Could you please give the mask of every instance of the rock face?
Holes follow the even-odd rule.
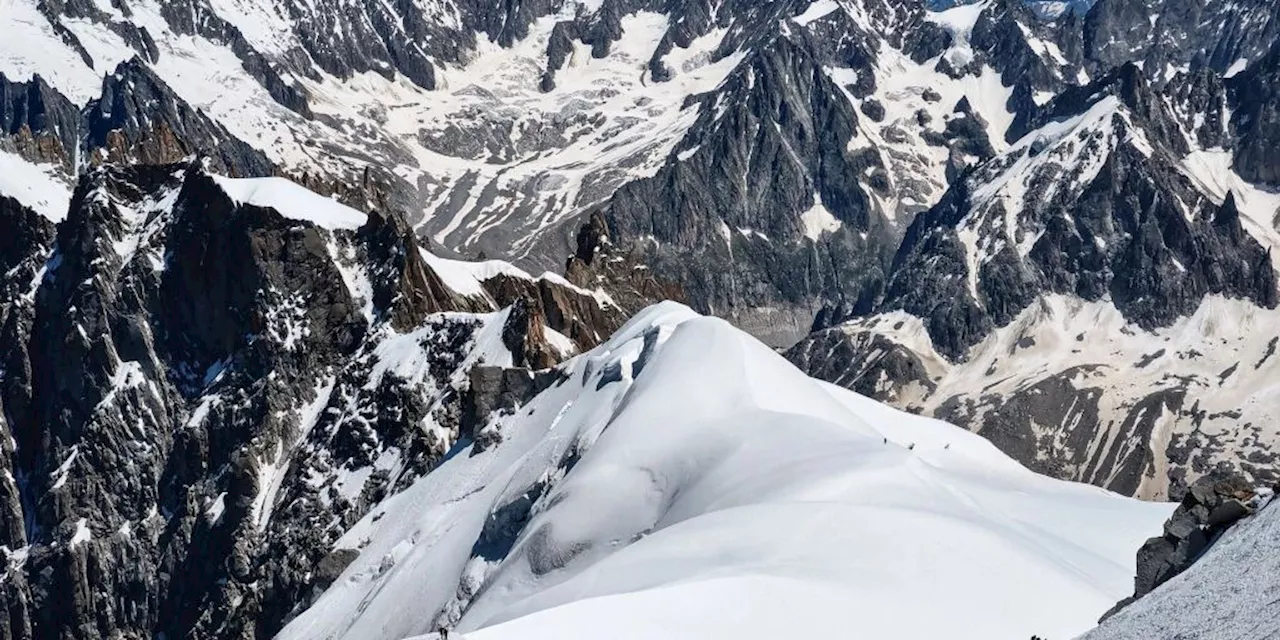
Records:
[[[837,331],[823,331],[806,338],[786,353],[788,358],[797,366],[811,375],[853,390],[861,394],[888,402],[899,402],[933,393],[938,385],[931,379],[929,369],[918,354],[886,337],[875,333],[862,333],[851,335]]]
[[[874,277],[884,256],[865,237],[888,234],[861,187],[848,182],[868,168],[845,150],[854,136],[859,116],[808,50],[782,38],[730,77],[720,90],[732,96],[733,110],[722,114],[705,108],[687,143],[694,153],[685,162],[671,163],[652,178],[624,186],[615,196],[606,212],[612,236],[625,238],[652,237],[643,259],[661,274],[672,274],[698,306],[752,325],[751,316],[770,306],[784,312],[808,306],[838,281],[854,297],[865,278]],[[820,249],[806,239],[800,214],[815,207],[836,230],[830,246]],[[786,320],[769,318],[781,335],[764,336],[784,345],[788,340]],[[791,337],[808,327],[804,312],[790,329]]]
[[[470,373],[470,383],[464,403],[462,422],[462,435],[473,440],[481,451],[500,436],[496,430],[486,428],[490,415],[498,411],[512,412],[553,384],[562,380],[562,372],[550,369],[535,371],[525,368],[508,368],[488,366],[475,366]]]
[[[1219,537],[1238,521],[1253,514],[1257,496],[1253,487],[1244,478],[1237,476],[1215,477],[1207,475],[1194,483],[1164,527],[1163,535],[1148,540],[1138,552],[1134,594],[1111,610],[1103,619],[1149,593],[1165,582],[1189,568]]]
[[[510,407],[546,382],[515,385],[517,377],[541,382],[545,375],[503,372],[514,365],[546,366],[576,352],[579,341],[616,330],[624,312],[603,302],[603,294],[541,278],[525,286],[543,297],[531,307],[515,298],[499,307],[487,293],[455,288],[432,267],[405,222],[392,215],[368,215],[359,227],[323,225],[306,198],[255,199],[275,183],[249,188],[210,173],[214,158],[191,163],[121,168],[109,163],[88,171],[76,190],[67,219],[57,227],[9,198],[0,198],[0,266],[4,267],[2,412],[0,500],[0,536],[7,567],[0,583],[0,626],[8,637],[270,637],[322,592],[352,558],[329,553],[335,540],[379,501],[426,473],[491,411]],[[468,391],[480,364],[491,366],[507,384]],[[499,292],[522,287],[509,275],[480,285]],[[566,329],[574,338],[550,339],[546,322]],[[468,266],[429,258],[455,273]]]
[[[1280,109],[1277,105],[1277,83],[1280,79],[1280,39],[1274,39],[1271,49],[1264,57],[1250,65],[1242,72],[1227,81],[1232,103],[1236,106],[1233,112],[1232,123],[1239,138],[1233,167],[1245,180],[1280,188],[1280,167],[1273,155],[1267,153],[1266,149],[1275,149],[1280,140]]]
[[[58,165],[63,171],[72,172],[79,143],[80,116],[79,109],[38,75],[25,82],[13,80],[0,73],[0,128],[4,135],[0,135],[0,149],[12,151],[34,162]]]
[[[56,165],[64,178],[73,179],[77,171],[76,162],[94,165],[104,162],[158,164],[174,163],[196,155],[206,155],[218,171],[241,177],[270,175],[275,168],[263,153],[230,134],[226,129],[183,101],[142,61],[135,59],[121,64],[103,83],[100,97],[79,108],[37,76],[28,82],[13,82],[0,75],[0,123],[8,137],[0,136],[0,150],[8,149],[31,162]]]
[[[55,228],[49,221],[10,198],[0,196],[0,226],[5,232],[0,240],[0,270],[7,275],[0,288],[0,339],[5,346],[0,366],[6,384],[0,396],[0,431],[7,435],[14,432],[10,407],[20,407],[31,401],[25,385],[30,383],[31,371],[27,340],[34,320],[35,285],[41,278],[53,243]],[[11,550],[21,549],[27,545],[28,533],[24,518],[23,498],[16,475],[14,441],[5,437],[0,447],[0,538],[0,545]],[[11,610],[7,617],[25,618],[25,604],[6,598],[4,609]],[[20,637],[25,626],[20,624],[7,632],[12,636]],[[16,385],[7,384],[9,380],[17,381]]]
[[[85,143],[83,151],[91,165],[106,161],[117,164],[173,164],[196,154],[207,156],[216,170],[237,177],[269,176],[273,168],[265,155],[232,135],[219,125],[178,98],[166,84],[138,59],[122,63],[104,82],[101,97],[89,105],[83,114]]]
[[[1266,248],[1244,230],[1234,196],[1215,204],[1195,189],[1176,162],[1189,152],[1176,122],[1137,67],[1129,65],[1088,86],[1064,92],[1029,118],[1030,132],[1011,151],[957,183],[941,203],[914,221],[899,249],[880,310],[900,309],[926,320],[935,346],[951,359],[960,359],[995,326],[1005,326],[1043,292],[1063,293],[1087,300],[1110,299],[1127,319],[1144,328],[1162,327],[1193,312],[1207,293],[1246,298],[1265,308],[1277,305],[1276,274]],[[1065,137],[1052,134],[1064,120],[1075,125]]]
[[[1280,556],[1276,552],[1280,519],[1280,509],[1275,508],[1273,490],[1263,488],[1254,500],[1255,511],[1224,530],[1215,527],[1215,542],[1182,572],[1107,618],[1082,638],[1089,640],[1124,640],[1140,637],[1237,638],[1272,637],[1280,632],[1280,622],[1275,615],[1276,576],[1280,568]],[[1234,490],[1225,495],[1217,494],[1226,504],[1232,504]]]
[[[576,286],[584,288],[604,288],[620,306],[633,312],[637,311],[654,300],[686,301],[686,295],[680,286],[656,277],[649,266],[643,263],[635,252],[622,252],[609,237],[607,223],[603,214],[596,212],[580,228],[576,237],[576,249],[565,265],[566,278]]]
[[[1144,68],[1166,74],[1167,81],[1177,69],[1189,66],[1205,66],[1224,73],[1240,60],[1253,61],[1269,50],[1280,34],[1280,27],[1273,19],[1280,7],[1274,0],[1256,0],[1242,3],[1182,2],[1175,0],[1148,0],[1140,2],[1126,2],[1122,0],[1098,0],[1084,18],[1084,41],[1088,57],[1104,68],[1130,61],[1140,62]]]

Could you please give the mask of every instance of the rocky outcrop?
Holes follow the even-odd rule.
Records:
[[[982,64],[999,71],[1004,85],[1012,88],[1009,109],[1012,113],[1020,114],[1035,106],[1035,94],[1045,92],[1056,93],[1075,84],[1084,67],[1079,17],[1070,12],[1049,21],[1036,15],[1025,0],[998,0],[989,5],[977,19],[969,39],[976,56],[962,69],[956,69],[945,56],[940,62],[941,69],[950,74],[957,74],[965,71],[979,76]],[[1053,42],[1054,52],[1046,54],[1044,42]],[[1011,131],[1009,141],[1017,138]]]
[[[271,175],[276,169],[263,153],[232,135],[222,126],[181,99],[138,57],[123,63],[104,80],[100,97],[79,108],[37,76],[26,82],[12,82],[0,74],[0,127],[6,135],[0,136],[0,150],[8,150],[35,164],[53,164],[73,183],[80,169],[77,162],[90,167],[106,162],[118,164],[142,163],[155,165],[181,162],[195,156],[204,156],[218,172],[241,177]]]
[[[823,296],[854,297],[881,269],[883,245],[871,239],[888,233],[857,180],[866,170],[862,157],[847,151],[860,118],[808,50],[781,37],[737,69],[711,100],[732,106],[725,114],[706,107],[684,144],[693,154],[682,162],[669,162],[655,177],[623,186],[605,211],[610,237],[623,238],[658,275],[678,283],[696,308],[751,324],[765,340],[786,344],[809,328],[812,309]],[[815,243],[806,241],[799,214],[816,206],[828,212],[836,230]],[[796,316],[790,321],[775,322],[772,336],[758,313],[771,307]]]
[[[1269,52],[1241,73],[1227,80],[1233,107],[1232,121],[1239,140],[1234,160],[1235,170],[1247,180],[1280,189],[1280,160],[1273,151],[1280,145],[1280,92],[1280,37],[1277,37]]]
[[[1103,616],[1105,620],[1192,566],[1217,540],[1237,522],[1254,514],[1256,507],[1261,503],[1255,488],[1242,477],[1213,475],[1201,478],[1192,485],[1173,514],[1165,524],[1163,534],[1149,539],[1137,553],[1137,571],[1134,594],[1119,603]]]
[[[430,314],[446,311],[486,311],[486,307],[451,290],[425,262],[417,236],[400,216],[372,211],[366,224],[357,231],[361,256],[370,276],[375,308],[384,310],[385,317],[396,330],[408,331],[421,325]]]
[[[499,274],[484,281],[482,286],[499,306],[515,305],[517,321],[513,327],[534,326],[533,330],[513,329],[509,345],[524,342],[529,345],[524,351],[528,356],[527,363],[536,368],[543,367],[554,350],[540,334],[543,325],[570,339],[582,351],[594,348],[627,320],[627,312],[600,292],[559,284],[544,277],[534,280],[506,274]]]
[[[1184,2],[1177,0],[1148,0],[1137,2],[1122,0],[1098,0],[1085,16],[1083,23],[1083,40],[1086,56],[1099,72],[1130,62],[1139,62],[1152,73],[1169,74],[1161,80],[1173,79],[1168,70],[1191,66],[1206,66],[1220,73],[1229,70],[1240,58],[1250,62],[1266,52],[1280,35],[1280,27],[1274,19],[1280,7],[1274,0],[1260,0],[1244,3]]]
[[[576,249],[565,263],[565,276],[572,284],[585,289],[602,289],[609,292],[611,298],[628,316],[655,302],[665,300],[685,302],[686,298],[680,286],[657,277],[648,265],[641,263],[634,252],[627,252],[616,246],[609,237],[607,223],[602,213],[595,211],[579,229],[576,239]]]
[[[64,172],[71,173],[76,169],[73,165],[79,145],[80,110],[38,75],[26,82],[13,81],[0,72],[0,133],[0,150],[9,150],[35,163],[57,164]]]
[[[301,218],[306,211],[282,212],[230,198],[204,160],[189,164],[94,168],[80,182],[67,219],[57,227],[5,197],[0,199],[0,259],[7,275],[0,319],[5,347],[0,399],[4,447],[0,451],[0,545],[6,561],[0,588],[0,625],[10,637],[269,637],[328,586],[348,559],[331,554],[333,542],[381,500],[431,470],[463,434],[463,402],[472,368],[488,359],[549,366],[570,354],[543,333],[547,321],[587,337],[591,322],[616,323],[621,316],[585,290],[546,281],[532,289],[559,320],[520,304],[500,314],[486,301],[452,291],[427,263],[410,228],[394,214],[372,215],[358,230],[330,229]],[[507,384],[473,423],[526,392]],[[481,335],[502,336],[522,329],[515,352]]]
[[[879,334],[871,333],[859,333],[851,335],[839,328],[813,334],[795,345],[786,352],[786,357],[799,368],[810,375],[855,391],[863,395],[910,409],[913,400],[936,391],[936,384],[919,355]]]
[[[222,127],[185,103],[142,62],[136,58],[124,63],[104,81],[102,96],[85,109],[85,144],[90,164],[105,162],[120,164],[136,163],[161,164],[179,162],[191,155],[208,156],[215,170],[237,177],[263,176],[272,174],[272,165],[262,153],[233,136]]]
[[[1280,633],[1280,621],[1275,614],[1275,594],[1280,567],[1277,543],[1280,539],[1280,510],[1275,507],[1274,490],[1262,487],[1252,502],[1255,512],[1215,535],[1216,541],[1176,578],[1164,582],[1149,593],[1115,612],[1081,638],[1085,640],[1128,640],[1141,637],[1180,638],[1270,638]],[[1221,498],[1229,502],[1235,498],[1229,495]]]
[[[469,386],[465,396],[462,421],[462,436],[473,440],[481,451],[500,436],[497,429],[485,429],[493,412],[500,411],[514,411],[553,384],[563,379],[563,372],[553,369],[536,371],[525,368],[509,368],[490,366],[477,366],[469,373]]]
[[[16,551],[26,546],[27,537],[20,483],[15,469],[14,432],[16,426],[7,417],[32,402],[30,391],[31,371],[28,347],[34,315],[34,294],[46,268],[54,238],[55,228],[49,221],[10,198],[0,195],[0,271],[6,275],[0,283],[0,344],[6,345],[0,352],[0,444],[0,546]]]

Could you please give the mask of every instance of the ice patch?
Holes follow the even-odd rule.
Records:
[[[80,544],[92,540],[92,533],[87,524],[87,518],[80,518],[77,522],[75,531],[69,542],[69,546],[73,548]]]
[[[926,19],[940,26],[950,32],[953,37],[953,42],[951,47],[945,55],[950,63],[957,68],[962,68],[974,59],[974,54],[970,41],[971,34],[981,14],[990,4],[991,0],[985,0],[971,4],[958,6],[938,12],[926,12]]]
[[[1249,62],[1247,58],[1239,58],[1234,62],[1225,70],[1224,75],[1225,78],[1231,78],[1243,71],[1247,68]]]
[[[819,240],[822,235],[828,233],[833,233],[841,228],[842,224],[823,204],[819,194],[814,193],[814,205],[799,216],[803,227],[805,236],[814,241]]]
[[[826,16],[840,9],[840,6],[836,0],[814,0],[806,9],[803,13],[792,18],[793,22],[801,26],[805,26]]]

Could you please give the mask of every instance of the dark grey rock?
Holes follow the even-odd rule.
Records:
[[[1269,52],[1238,75],[1226,81],[1233,105],[1232,122],[1239,138],[1234,167],[1244,179],[1273,187],[1280,187],[1280,160],[1274,152],[1280,145],[1280,82],[1280,38],[1276,38]]]
[[[394,215],[374,215],[357,231],[330,231],[228,198],[199,159],[191,164],[94,168],[80,181],[67,219],[58,226],[0,196],[0,263],[9,275],[0,309],[0,339],[4,339],[0,406],[0,546],[27,549],[25,563],[7,562],[0,592],[3,626],[12,637],[269,637],[323,592],[352,558],[331,550],[341,534],[389,494],[402,490],[440,462],[462,433],[465,381],[476,332],[486,316],[440,312],[493,311],[487,298],[468,298],[448,290],[424,262],[408,224]],[[399,330],[423,352],[421,379],[407,380],[379,368],[378,344]],[[559,379],[552,371],[512,374],[487,404],[508,407]],[[339,267],[365,273],[372,285],[368,301],[354,298]],[[591,296],[542,280],[547,299],[584,305]],[[261,485],[266,465],[279,465],[279,486]],[[68,545],[82,525],[91,531],[90,541]],[[356,486],[339,480],[371,466]]]
[[[197,154],[209,157],[217,171],[237,177],[255,177],[273,174],[273,166],[263,153],[236,138],[219,125],[181,100],[148,66],[135,58],[122,64],[104,81],[102,96],[85,109],[85,146],[92,162],[159,164],[177,163]]]
[[[1211,545],[1238,521],[1252,515],[1254,490],[1242,476],[1207,475],[1193,483],[1180,504],[1165,524],[1163,535],[1148,539],[1137,553],[1137,571],[1134,594],[1119,603],[1103,616],[1105,620],[1187,569],[1199,559]]]
[[[1237,499],[1232,498],[1225,500],[1211,509],[1206,519],[1206,524],[1211,527],[1221,527],[1228,526],[1238,520],[1250,514],[1251,510],[1245,503]]]
[[[477,450],[483,450],[499,436],[496,432],[484,430],[489,416],[496,411],[514,411],[542,391],[563,379],[563,374],[557,370],[532,371],[527,369],[490,366],[476,366],[470,372],[468,389],[465,396],[461,428],[461,436],[473,439],[477,444]]]
[[[33,162],[60,165],[68,174],[74,171],[73,162],[79,145],[80,109],[50,86],[38,74],[27,82],[13,82],[0,73],[0,134],[0,149],[8,149]]]
[[[1123,0],[1098,0],[1084,18],[1082,28],[1084,54],[1093,70],[1114,68],[1128,62],[1141,62],[1146,70],[1159,70],[1186,65],[1201,65],[1222,73],[1239,59],[1253,60],[1259,58],[1275,42],[1280,29],[1273,18],[1280,8],[1274,0],[1261,0],[1245,3],[1186,2],[1178,0],[1146,0],[1138,2]]]

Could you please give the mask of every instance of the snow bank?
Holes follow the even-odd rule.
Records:
[[[12,197],[25,206],[54,222],[58,222],[65,218],[69,209],[71,192],[70,188],[53,175],[55,170],[51,165],[35,165],[14,154],[0,150],[0,195]]]
[[[366,222],[367,216],[330,198],[324,197],[286,179],[277,177],[238,179],[214,176],[214,180],[227,195],[239,203],[274,209],[286,218],[311,222],[319,226],[331,229],[356,229]]]
[[[455,260],[443,258],[423,249],[419,251],[424,260],[450,289],[464,296],[482,298],[492,301],[483,286],[484,282],[496,277],[503,276],[532,282],[547,281],[555,285],[595,299],[601,306],[617,306],[611,296],[601,290],[589,290],[576,286],[560,275],[549,271],[545,272],[536,278],[527,272],[506,261],[498,260],[471,261]]]
[[[525,280],[534,280],[531,275],[508,262],[497,260],[478,261],[474,262],[446,259],[422,249],[421,254],[424,260],[449,288],[458,293],[470,297],[488,297],[482,285],[483,281],[502,275]]]
[[[287,627],[279,638],[395,639],[431,632],[444,621],[461,637],[484,639],[836,637],[851,632],[873,638],[968,638],[1071,637],[1090,628],[1099,615],[1132,589],[1134,549],[1161,525],[1171,508],[1126,499],[1096,488],[1038,477],[999,453],[986,440],[950,425],[901,413],[803,375],[772,350],[720,320],[701,317],[681,305],[666,302],[641,313],[606,343],[562,366],[569,378],[493,425],[503,440],[484,451],[461,452],[410,488],[379,506],[337,543],[362,553],[316,604]]]

